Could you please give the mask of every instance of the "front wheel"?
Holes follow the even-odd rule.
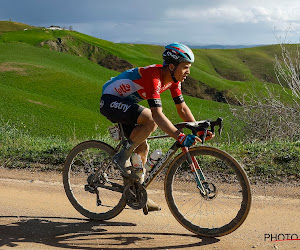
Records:
[[[249,212],[251,204],[251,196],[250,183],[244,170],[236,160],[224,151],[211,147],[197,147],[189,149],[191,156],[195,157],[206,179],[202,183],[210,195],[204,195],[197,186],[197,183],[186,159],[186,154],[181,154],[177,156],[171,164],[167,173],[165,183],[165,192],[168,205],[172,213],[179,223],[180,223],[188,230],[198,235],[206,237],[216,237],[225,235],[230,233],[237,229],[245,220]]]
[[[84,216],[96,220],[107,220],[112,218],[119,214],[124,208],[126,204],[124,199],[122,199],[123,179],[119,170],[114,168],[115,167],[111,160],[115,150],[110,146],[100,141],[86,141],[75,146],[70,152],[66,159],[63,171],[63,180],[64,188],[68,198],[75,209]]]

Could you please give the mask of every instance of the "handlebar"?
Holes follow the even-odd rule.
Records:
[[[207,132],[209,128],[212,133],[214,133],[215,129],[215,126],[219,126],[218,131],[218,132],[221,137],[222,127],[222,123],[223,119],[220,117],[216,119],[218,120],[212,121],[207,120],[192,122],[183,122],[175,124],[174,125],[176,128],[182,132],[183,129],[186,128],[191,130],[193,135],[197,136],[197,132],[202,131],[204,131],[204,133],[201,139],[203,143],[206,136]],[[163,135],[159,136],[155,136],[149,137],[146,139],[153,139],[160,138],[169,137],[169,135]]]
[[[223,120],[220,116],[217,120],[213,121],[206,120],[202,121],[190,122],[184,122],[173,125],[180,130],[181,132],[183,128],[186,128],[191,130],[193,135],[197,136],[197,132],[202,131],[204,131],[203,135],[199,138],[202,140],[203,143],[206,137],[207,133],[207,132],[210,126],[210,130],[213,134],[215,130],[215,126],[219,126],[218,132],[221,137],[222,127],[222,122]]]

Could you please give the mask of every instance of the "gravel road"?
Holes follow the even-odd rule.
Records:
[[[60,249],[254,249],[300,249],[300,185],[283,185],[253,186],[253,203],[249,216],[241,227],[231,234],[218,238],[202,238],[192,234],[180,225],[173,217],[166,204],[162,190],[149,189],[149,197],[162,206],[162,210],[145,216],[141,211],[126,209],[119,215],[110,221],[104,222],[92,222],[81,216],[70,204],[63,190],[61,174],[53,173],[40,173],[21,170],[14,170],[0,169],[0,249]],[[285,238],[294,240],[277,241]]]

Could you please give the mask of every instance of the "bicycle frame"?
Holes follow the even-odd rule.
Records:
[[[181,148],[183,153],[186,154],[187,160],[190,168],[195,178],[197,185],[197,187],[200,191],[202,195],[207,196],[207,188],[204,187],[203,184],[206,178],[197,161],[195,157],[192,157],[187,147],[183,147],[177,142],[175,142],[163,157],[156,163],[146,179],[143,184],[146,189],[155,178],[162,170],[167,164],[171,158],[172,158],[179,148]],[[202,122],[207,128],[210,124],[213,132],[214,130],[214,126],[219,125],[219,135],[221,132],[222,122],[222,118],[218,118],[215,122],[210,122],[204,121]],[[118,152],[121,146],[126,139],[124,133],[123,129],[121,124],[119,122],[119,126],[121,134],[121,141],[115,149],[115,152]],[[171,136],[167,135],[161,135],[148,137],[147,140],[165,138]],[[206,135],[206,131],[202,140],[203,142]],[[181,124],[176,124],[179,125]],[[195,131],[194,132],[195,135]]]
[[[180,147],[180,144],[177,142],[175,142],[165,155],[153,166],[153,168],[144,182],[143,185],[144,185],[146,189],[155,178],[162,170],[167,164],[172,157],[177,151]],[[121,125],[119,123],[119,127],[121,132],[121,142],[116,146],[117,147],[113,150],[117,153],[126,139]],[[161,135],[159,136],[148,137],[147,140],[156,139],[170,137],[169,135]],[[123,171],[122,169],[119,170]]]
[[[195,157],[192,157],[187,147],[183,147],[177,142],[175,142],[172,146],[167,152],[153,167],[153,168],[144,182],[143,185],[144,185],[146,189],[150,184],[161,171],[162,171],[169,161],[177,151],[180,147],[181,148],[183,153],[187,155],[187,160],[189,164],[189,166],[194,176],[197,183],[197,187],[203,195],[206,195],[206,191],[203,185],[202,184],[203,181],[205,181],[205,177]],[[163,135],[159,136],[148,137],[147,140],[155,139],[159,139],[163,138],[170,137],[169,135]]]
[[[154,165],[152,170],[150,171],[149,175],[144,182],[143,185],[144,185],[146,189],[155,178],[162,170],[177,151],[179,148],[178,144],[176,141],[172,146],[162,158]],[[163,138],[167,136],[157,136],[155,137],[150,137],[146,139],[152,139]]]

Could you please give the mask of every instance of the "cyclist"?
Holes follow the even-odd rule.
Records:
[[[114,156],[114,162],[124,169],[130,164],[130,157],[133,152],[140,154],[143,166],[146,162],[149,149],[146,139],[158,126],[165,132],[175,139],[184,146],[189,147],[193,145],[196,141],[202,141],[194,135],[186,135],[180,132],[164,114],[162,108],[162,103],[159,95],[166,90],[170,89],[177,111],[182,120],[188,122],[194,122],[195,118],[185,102],[181,90],[181,85],[190,73],[190,69],[191,65],[194,61],[194,55],[192,51],[188,46],[177,43],[173,43],[166,46],[162,56],[164,61],[162,65],[153,65],[145,67],[141,67],[128,70],[113,78],[104,84],[100,105],[100,112],[112,122],[118,122],[122,124],[125,134],[128,139],[119,153]],[[136,103],[146,99],[150,109]],[[148,206],[149,211],[160,210],[159,206],[158,205]],[[144,170],[140,168],[136,171],[142,174]],[[144,179],[141,174],[141,181]]]

